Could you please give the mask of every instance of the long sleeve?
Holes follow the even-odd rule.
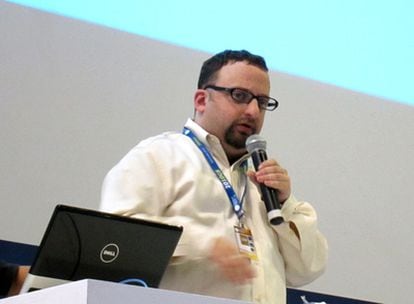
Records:
[[[172,135],[168,134],[167,138],[163,135],[143,142],[128,153],[106,176],[103,185],[100,209],[109,212],[121,215],[163,222],[172,225],[191,227],[191,229],[184,229],[174,256],[196,259],[200,256],[205,256],[210,239],[214,237],[213,233],[206,234],[206,226],[214,227],[217,219],[212,215],[200,213],[196,203],[206,201],[207,193],[197,193],[197,187],[211,188],[211,180],[207,177],[194,175],[194,167],[200,166],[191,162],[191,150],[185,149],[187,138],[179,134]],[[171,146],[171,141],[177,143]]]
[[[280,249],[286,264],[286,276],[287,284],[291,286],[300,286],[311,282],[322,274],[326,265],[328,254],[328,247],[326,239],[319,231],[317,225],[317,216],[315,210],[309,203],[296,201],[295,197],[291,197],[285,203],[282,208],[282,214],[287,222],[279,226],[273,226],[279,237]],[[298,237],[295,232],[290,226],[292,222],[300,236]]]

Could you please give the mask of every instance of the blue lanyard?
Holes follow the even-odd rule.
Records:
[[[240,221],[244,215],[244,211],[241,203],[229,181],[227,179],[208,149],[196,136],[190,129],[184,127],[183,134],[189,137],[193,141],[203,154],[205,158],[216,175],[222,184],[225,191],[232,205],[234,211],[239,219]]]

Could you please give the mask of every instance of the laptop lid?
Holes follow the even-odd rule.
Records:
[[[68,282],[87,278],[104,280],[117,282],[126,281],[138,282],[149,287],[158,287],[159,283],[178,242],[183,228],[166,224],[116,215],[93,210],[63,205],[57,205],[53,213],[38,250],[37,255],[22,288],[22,293]]]

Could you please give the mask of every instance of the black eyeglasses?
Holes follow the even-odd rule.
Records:
[[[237,104],[249,104],[255,98],[258,102],[259,108],[265,110],[271,111],[275,110],[278,106],[278,101],[271,97],[263,95],[259,96],[255,95],[248,90],[239,88],[229,88],[212,85],[208,85],[203,89],[212,89],[218,91],[223,91],[229,94],[232,98]]]

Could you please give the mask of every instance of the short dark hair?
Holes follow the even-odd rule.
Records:
[[[217,76],[217,72],[225,65],[231,62],[245,61],[267,72],[268,70],[266,63],[263,57],[253,54],[245,50],[225,50],[213,56],[204,62],[201,69],[198,82],[198,89],[203,89],[207,85],[211,84],[212,80],[213,82]]]

